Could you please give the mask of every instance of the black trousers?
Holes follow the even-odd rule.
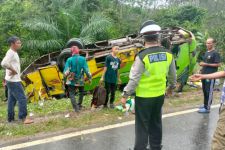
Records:
[[[161,110],[164,102],[164,95],[161,96],[152,98],[147,98],[135,97],[135,143],[134,150],[146,150],[149,142],[150,146],[151,150],[161,150],[162,134],[162,114]]]
[[[109,99],[109,94],[111,94],[110,97],[110,104],[114,104],[113,103],[115,99],[116,84],[117,83],[111,83],[105,82],[106,96],[105,104],[104,104],[106,107]]]
[[[69,95],[71,102],[72,105],[75,111],[78,111],[82,105],[84,93],[84,86],[73,86],[69,85],[68,87]],[[78,103],[76,102],[75,95],[77,87],[79,90],[79,96]]]
[[[212,105],[213,96],[213,92],[215,81],[215,79],[210,79],[212,80],[207,79],[203,79],[205,80],[202,80],[202,88],[204,96],[204,106],[206,109],[210,109],[211,103]]]

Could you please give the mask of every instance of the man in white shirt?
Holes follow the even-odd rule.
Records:
[[[28,124],[33,123],[33,120],[28,119],[27,116],[27,100],[21,83],[20,72],[21,74],[20,65],[20,60],[17,52],[21,47],[21,42],[19,38],[15,36],[8,38],[8,42],[10,46],[10,48],[7,52],[1,63],[1,66],[6,69],[6,74],[5,76],[6,84],[8,88],[8,122],[12,122],[16,119],[14,118],[15,114],[14,109],[16,102],[17,100],[18,102],[19,112],[18,116],[20,121],[21,120],[22,120],[24,124]]]

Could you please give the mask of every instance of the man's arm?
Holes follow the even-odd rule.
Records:
[[[89,69],[88,64],[87,66],[87,61],[85,59],[84,64],[84,71],[89,80],[91,80],[92,77],[90,72]]]
[[[13,75],[17,74],[17,73],[13,67],[11,65],[11,59],[13,58],[13,54],[8,52],[7,52],[5,57],[3,59],[1,63],[1,65],[2,67],[11,71],[11,75]]]
[[[171,89],[174,89],[176,86],[176,68],[174,59],[173,59],[170,65],[169,71],[168,74],[168,81],[169,85],[167,86]]]
[[[217,72],[209,74],[195,74],[189,77],[192,82],[194,82],[204,79],[212,79],[225,77],[225,71],[219,71],[221,72]]]
[[[64,67],[63,73],[66,77],[69,73],[70,71],[70,67],[69,69],[70,65],[69,67],[70,62],[69,64],[69,60],[68,58]]]
[[[117,71],[118,83],[121,84],[121,82],[119,70]]]
[[[104,67],[103,69],[102,78],[101,76],[101,81],[102,81],[106,80],[104,79],[106,71],[107,71],[107,67]]]
[[[205,66],[216,67],[220,67],[222,65],[219,63],[213,63],[213,64],[201,62],[200,65],[201,66]]]
[[[121,84],[120,74],[119,71],[121,63],[121,60],[119,60],[119,64],[117,74],[118,79],[118,83]]]
[[[105,79],[103,78],[105,78],[105,74],[107,70],[107,66],[109,65],[109,60],[107,55],[105,62],[105,67],[104,65],[102,76],[100,80],[102,83]]]
[[[168,86],[166,91],[166,95],[169,96],[171,96],[173,92],[173,89],[177,88],[176,87],[176,81],[177,83],[176,78],[176,68],[174,58],[173,59],[170,65],[168,74],[167,78],[168,82]]]
[[[145,67],[143,63],[139,57],[138,55],[135,59],[134,63],[131,68],[129,77],[129,81],[127,85],[124,89],[123,96],[125,98],[133,94],[134,93],[137,86],[141,77],[141,76],[144,72],[145,71]]]
[[[221,72],[217,72],[210,74],[206,74],[202,75],[202,79],[212,79],[225,77],[225,71],[219,71]]]
[[[11,53],[7,52],[1,63],[1,66],[6,69],[10,68],[11,66],[10,65],[11,59],[13,56]]]
[[[219,53],[216,52],[214,56],[214,63],[208,63],[202,62],[201,61],[200,66],[204,66],[215,67],[220,67],[221,66],[220,62],[221,62]]]

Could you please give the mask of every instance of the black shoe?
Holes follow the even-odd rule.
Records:
[[[8,123],[15,123],[16,122],[15,119],[11,119],[9,120],[8,118]]]
[[[83,105],[79,105],[78,108],[79,106],[79,110],[81,110],[85,108]]]
[[[103,106],[104,109],[108,109],[108,106],[106,105]]]
[[[110,108],[113,109],[115,108],[114,104],[110,104]]]
[[[151,149],[149,150],[161,150],[163,146],[162,145],[160,146],[152,146],[148,147]]]

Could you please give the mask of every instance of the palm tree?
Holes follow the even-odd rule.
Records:
[[[65,5],[65,1],[59,0],[53,0],[52,7],[55,12],[56,10],[55,15],[52,19],[48,16],[44,16],[43,18],[35,19],[28,20],[24,22],[23,27],[28,30],[30,35],[28,39],[25,39],[24,46],[27,49],[35,50],[39,50],[40,54],[42,54],[50,51],[62,49],[67,41],[71,38],[75,37],[79,37],[85,44],[95,42],[99,34],[106,34],[106,32],[112,24],[112,21],[101,13],[95,13],[89,17],[90,14],[82,11],[83,7],[82,2],[85,0],[76,0],[71,4],[67,8]],[[87,17],[88,21],[85,20]]]
[[[57,24],[49,19],[50,18],[46,18],[44,19],[35,19],[27,21],[23,24],[23,27],[29,31],[30,31],[30,34],[29,39],[25,39],[24,42],[24,47],[27,49],[35,50],[39,50],[41,54],[42,50],[44,50],[45,51],[51,49],[56,49],[62,47],[63,43],[63,41],[64,40],[60,39],[60,35],[62,35],[62,33],[58,28]]]
[[[111,27],[112,23],[111,19],[108,18],[103,15],[104,14],[98,13],[94,13],[96,14],[93,14],[91,18],[90,18],[88,23],[82,27],[80,34],[80,37],[82,41],[86,44],[88,44],[96,41],[99,34],[103,34]]]

